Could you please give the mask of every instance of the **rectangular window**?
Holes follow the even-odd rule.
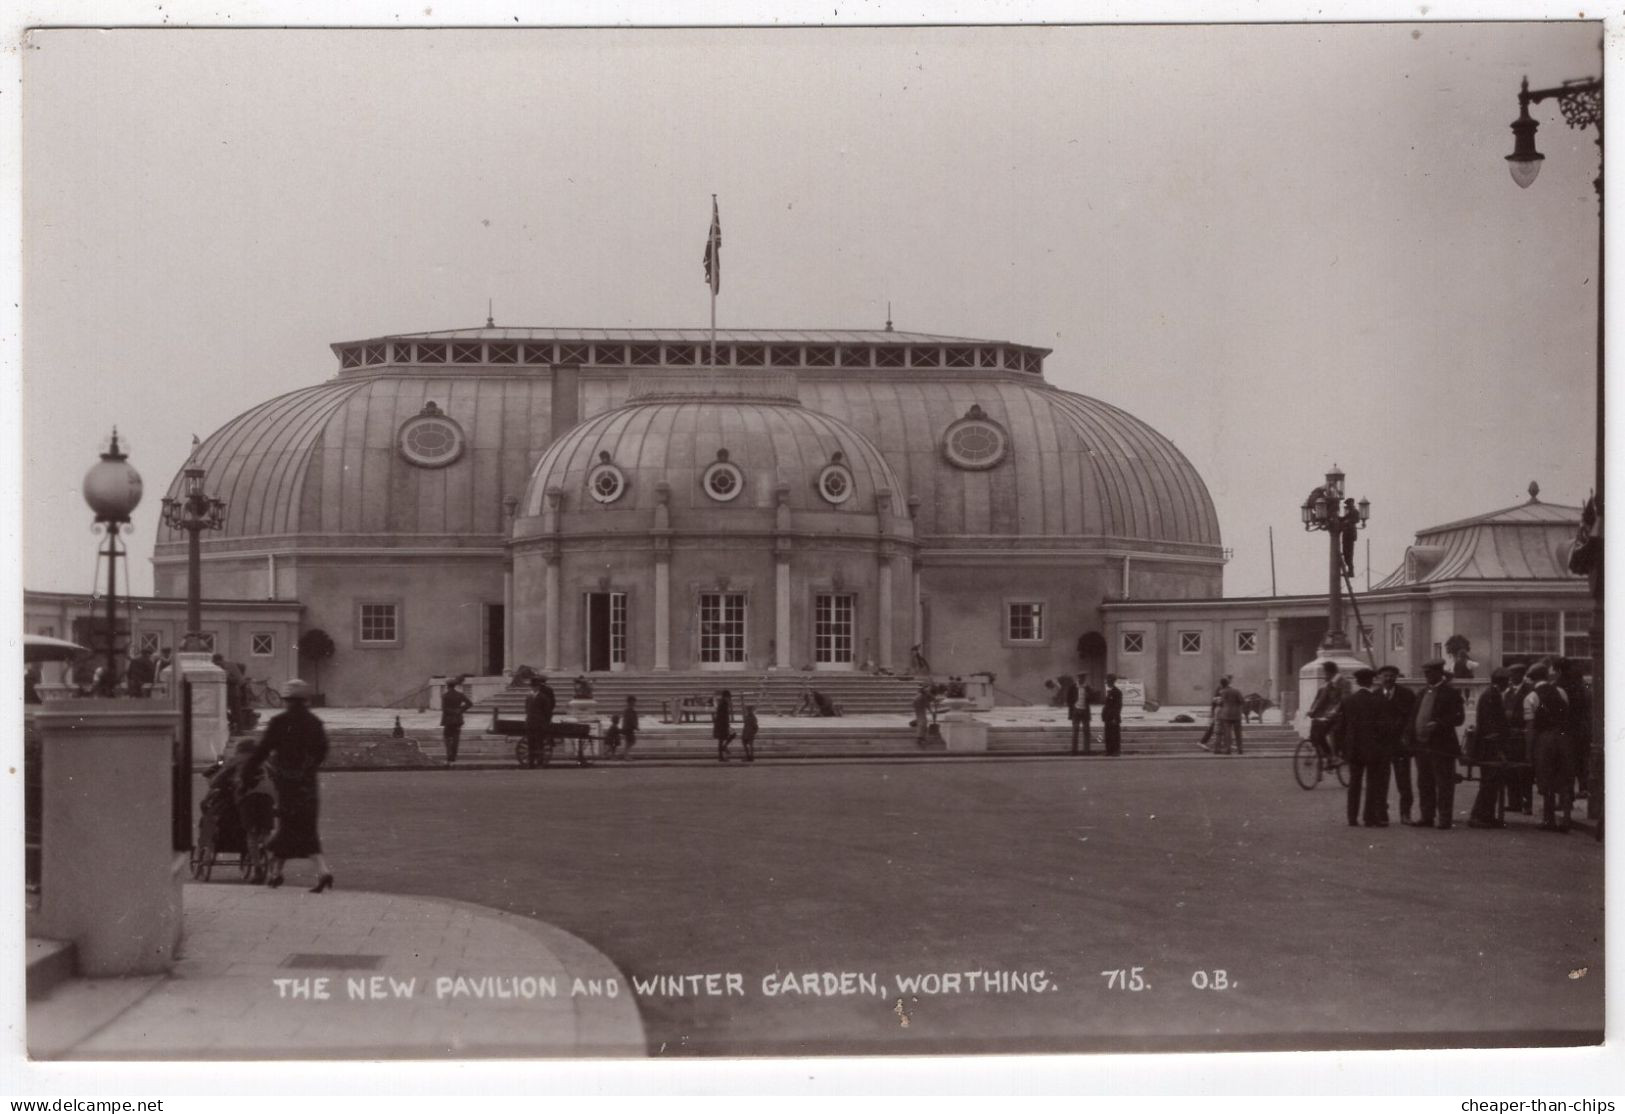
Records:
[[[740,345],[735,348],[735,366],[763,366],[765,357],[765,349],[758,345]]]
[[[477,342],[457,342],[452,344],[451,351],[452,362],[458,364],[477,364],[482,362],[482,345]]]
[[[844,367],[865,368],[871,366],[871,355],[872,349],[865,347],[842,347],[840,351],[840,364]]]
[[[793,346],[780,346],[776,345],[769,348],[769,362],[772,366],[794,368],[800,366],[800,353],[798,348]]]
[[[493,364],[516,364],[519,359],[519,345],[512,342],[493,342],[488,347],[488,361]]]
[[[358,641],[365,645],[391,644],[398,641],[398,605],[391,603],[361,603],[358,608]]]
[[[1236,630],[1236,653],[1251,654],[1257,652],[1257,630]]]
[[[806,362],[809,367],[826,367],[833,366],[835,358],[835,348],[828,346],[811,346],[806,349]]]
[[[393,360],[397,363],[412,363],[412,346],[410,342],[395,342],[392,344]]]
[[[700,662],[702,667],[715,668],[742,667],[746,661],[746,596],[742,593],[713,592],[700,594]]]
[[[661,361],[660,345],[655,344],[640,344],[631,346],[630,353],[631,363],[635,366],[658,366]]]
[[[1374,647],[1374,630],[1369,626],[1361,626],[1359,629],[1359,641],[1361,650],[1368,653],[1372,651]]]
[[[252,632],[251,637],[251,655],[256,656],[273,656],[275,652],[275,637],[274,632]]]
[[[589,349],[587,345],[581,344],[560,344],[558,362],[565,365],[577,365],[587,363],[589,359]]]
[[[617,671],[624,669],[627,661],[627,594],[622,592],[617,592],[610,595],[610,628],[609,632],[611,669]]]
[[[1390,623],[1390,651],[1403,651],[1405,647],[1405,624],[1401,622]]]
[[[904,366],[905,350],[900,347],[882,346],[874,349],[875,366],[880,367],[899,368]]]
[[[1553,611],[1509,611],[1503,613],[1501,653],[1503,665],[1507,665],[1532,662],[1537,657],[1561,653],[1560,613]]]
[[[1563,616],[1563,656],[1580,665],[1580,669],[1583,674],[1589,675],[1591,654],[1590,645],[1590,630],[1592,623],[1592,616],[1590,612],[1582,611],[1564,611]]]
[[[854,660],[855,606],[853,595],[818,594],[815,598],[815,666],[826,668],[850,668]]]
[[[526,343],[523,348],[523,362],[530,365],[547,365],[552,363],[554,354],[554,345],[550,342],[545,343]]]
[[[1122,633],[1121,654],[1140,654],[1144,652],[1144,632],[1126,631]]]
[[[363,346],[363,362],[369,365],[381,364],[386,361],[385,348],[384,343],[372,343]]]
[[[974,348],[954,346],[945,349],[944,354],[946,366],[953,368],[969,368],[974,366],[976,352]]]
[[[668,365],[677,366],[693,366],[696,361],[696,349],[694,345],[678,344],[665,346],[665,361]]]
[[[1198,631],[1178,631],[1179,653],[1184,654],[1197,654],[1202,652],[1203,642],[1202,632]]]
[[[199,651],[211,654],[217,652],[217,632],[207,631],[205,632],[200,632],[198,636],[199,644]]]
[[[360,347],[348,347],[340,350],[341,368],[354,368],[362,365],[362,355]]]
[[[1013,642],[1040,642],[1044,640],[1044,604],[1040,602],[1015,602],[1008,605],[1007,638]]]
[[[417,362],[421,364],[444,364],[446,360],[446,345],[442,343],[428,343],[418,342],[417,347]]]
[[[978,366],[985,368],[995,368],[999,367],[1000,351],[996,348],[980,348],[978,352]]]
[[[922,368],[935,368],[940,366],[941,358],[940,349],[933,347],[910,348],[909,362],[911,367]]]

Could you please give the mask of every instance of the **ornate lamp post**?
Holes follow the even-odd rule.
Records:
[[[1565,123],[1571,128],[1584,129],[1595,125],[1599,159],[1598,173],[1593,183],[1598,199],[1595,478],[1595,492],[1586,505],[1583,523],[1570,563],[1571,571],[1589,575],[1593,598],[1592,624],[1589,638],[1592,667],[1592,718],[1590,747],[1588,816],[1599,821],[1596,838],[1602,837],[1605,738],[1603,730],[1605,664],[1604,639],[1603,515],[1604,499],[1605,331],[1603,170],[1603,80],[1597,77],[1566,81],[1559,86],[1531,91],[1525,76],[1519,94],[1520,115],[1511,126],[1515,139],[1515,151],[1506,157],[1513,180],[1524,189],[1534,183],[1545,157],[1534,146],[1538,124],[1529,114],[1530,105],[1556,98]]]
[[[167,497],[163,499],[163,521],[173,529],[184,531],[188,534],[188,590],[187,629],[181,649],[184,653],[202,651],[200,532],[221,528],[226,505],[224,501],[204,494],[205,469],[193,463],[184,470],[184,496],[179,499]]]
[[[1369,518],[1370,502],[1362,497],[1357,506],[1346,506],[1344,492],[1345,475],[1335,466],[1326,475],[1324,484],[1313,489],[1300,508],[1305,531],[1326,531],[1329,539],[1329,590],[1328,628],[1319,650],[1324,656],[1336,652],[1352,654],[1352,646],[1344,628],[1342,586],[1342,578],[1351,572],[1353,543],[1359,529]]]
[[[84,498],[95,514],[95,522],[106,530],[107,547],[98,554],[107,558],[106,635],[106,684],[111,685],[116,675],[117,632],[116,623],[116,579],[117,559],[126,552],[119,542],[120,528],[129,526],[131,512],[139,505],[143,492],[142,480],[120,449],[116,427],[112,433],[108,451],[101,454],[100,462],[92,466],[85,475],[82,488]]]

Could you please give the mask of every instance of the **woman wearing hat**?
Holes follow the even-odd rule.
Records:
[[[301,680],[288,681],[282,692],[287,709],[270,720],[263,737],[244,767],[248,775],[264,763],[275,787],[278,804],[276,825],[266,845],[272,860],[267,885],[274,889],[282,884],[284,862],[291,858],[310,858],[320,875],[311,892],[320,893],[332,887],[335,881],[322,851],[318,828],[318,804],[317,771],[328,754],[328,742],[322,722],[309,710],[309,686]]]

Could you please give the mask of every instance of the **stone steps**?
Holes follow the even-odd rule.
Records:
[[[647,719],[660,715],[664,704],[686,698],[711,695],[724,687],[732,692],[736,711],[749,702],[762,714],[788,714],[801,702],[803,693],[809,686],[825,694],[848,715],[897,713],[909,707],[919,682],[912,677],[833,672],[774,671],[766,673],[691,673],[592,674],[590,678],[600,713],[606,716],[622,708],[628,695],[636,696],[641,714]],[[476,704],[469,712],[470,721],[499,709],[505,717],[521,714],[527,689],[511,689]],[[549,678],[561,707],[570,699],[572,677],[559,675]]]

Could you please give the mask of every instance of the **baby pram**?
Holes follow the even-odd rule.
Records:
[[[256,770],[247,785],[242,776],[242,763],[247,754],[239,753],[237,757],[214,774],[210,781],[210,788],[200,804],[197,834],[191,857],[191,872],[194,879],[209,881],[214,867],[221,862],[221,855],[233,856],[243,880],[258,884],[265,880],[270,860],[264,846],[274,824],[274,798],[270,795],[269,780],[262,770]]]

